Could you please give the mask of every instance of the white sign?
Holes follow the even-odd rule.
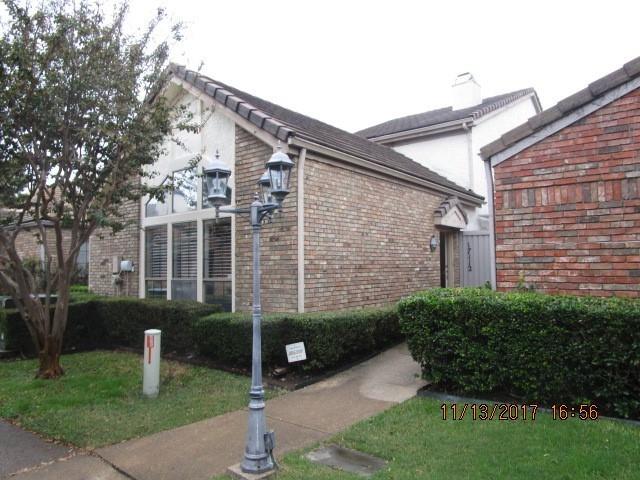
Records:
[[[300,342],[292,344],[286,345],[286,350],[289,363],[306,360],[306,354],[305,347],[303,342]]]

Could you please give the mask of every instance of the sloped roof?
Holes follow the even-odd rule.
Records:
[[[394,119],[361,130],[355,133],[363,138],[374,138],[436,125],[450,122],[461,121],[467,119],[476,120],[517,100],[530,94],[535,94],[535,89],[528,88],[504,94],[487,98],[477,105],[463,109],[453,110],[451,106]]]
[[[518,142],[530,136],[556,121],[570,114],[580,108],[592,102],[606,93],[640,76],[640,56],[623,65],[624,66],[619,69],[591,83],[585,88],[565,98],[552,107],[532,117],[526,122],[505,133],[498,139],[481,148],[481,157],[486,160],[514,145]]]
[[[170,64],[168,73],[182,79],[243,117],[258,127],[284,142],[288,142],[291,136],[333,149],[412,176],[458,191],[481,201],[483,197],[451,181],[390,148],[372,142],[352,133],[340,129],[259,98],[182,66]]]

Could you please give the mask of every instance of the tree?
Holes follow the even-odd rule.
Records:
[[[70,284],[80,247],[98,227],[122,228],[120,210],[127,202],[138,201],[144,195],[162,196],[162,190],[145,188],[143,179],[152,175],[152,165],[163,151],[164,139],[171,138],[176,128],[190,128],[184,109],[173,107],[158,94],[163,84],[170,42],[180,38],[180,26],[170,26],[166,41],[154,41],[167,21],[162,10],[136,36],[125,33],[125,21],[128,9],[127,2],[116,5],[113,15],[108,16],[100,5],[86,0],[59,0],[43,3],[35,9],[16,0],[0,0],[6,11],[0,42],[0,286],[11,294],[39,353],[38,378],[56,378],[63,374],[60,357],[70,298]],[[28,228],[35,230],[44,251],[43,288],[39,292],[35,277],[23,263],[16,248],[16,239]],[[57,289],[57,302],[52,306],[51,295]]]

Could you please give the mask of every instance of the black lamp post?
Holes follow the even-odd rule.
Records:
[[[252,382],[250,392],[248,428],[246,438],[244,458],[240,465],[243,472],[254,474],[265,473],[275,468],[273,453],[275,442],[274,432],[267,430],[264,411],[265,399],[262,380],[261,338],[260,251],[260,231],[264,220],[270,218],[274,211],[281,209],[283,200],[289,192],[291,171],[294,163],[278,146],[277,150],[266,163],[267,169],[257,182],[262,194],[257,195],[250,207],[238,208],[228,207],[227,186],[231,171],[216,155],[216,161],[211,162],[203,170],[208,189],[208,200],[218,211],[235,214],[250,214],[253,237],[253,316]]]

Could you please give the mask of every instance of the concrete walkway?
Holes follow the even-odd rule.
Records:
[[[247,417],[247,410],[240,410],[185,426],[100,449],[95,452],[96,456],[77,456],[31,473],[37,476],[22,474],[12,477],[18,480],[45,479],[85,480],[92,479],[117,480],[128,478],[139,480],[208,480],[214,475],[225,473],[227,467],[240,461],[242,456]],[[333,377],[303,389],[289,393],[269,401],[266,408],[268,427],[276,432],[276,455],[280,456],[288,451],[300,448],[332,435],[357,422],[414,396],[423,383],[419,378],[420,368],[409,355],[405,345],[400,345]]]

